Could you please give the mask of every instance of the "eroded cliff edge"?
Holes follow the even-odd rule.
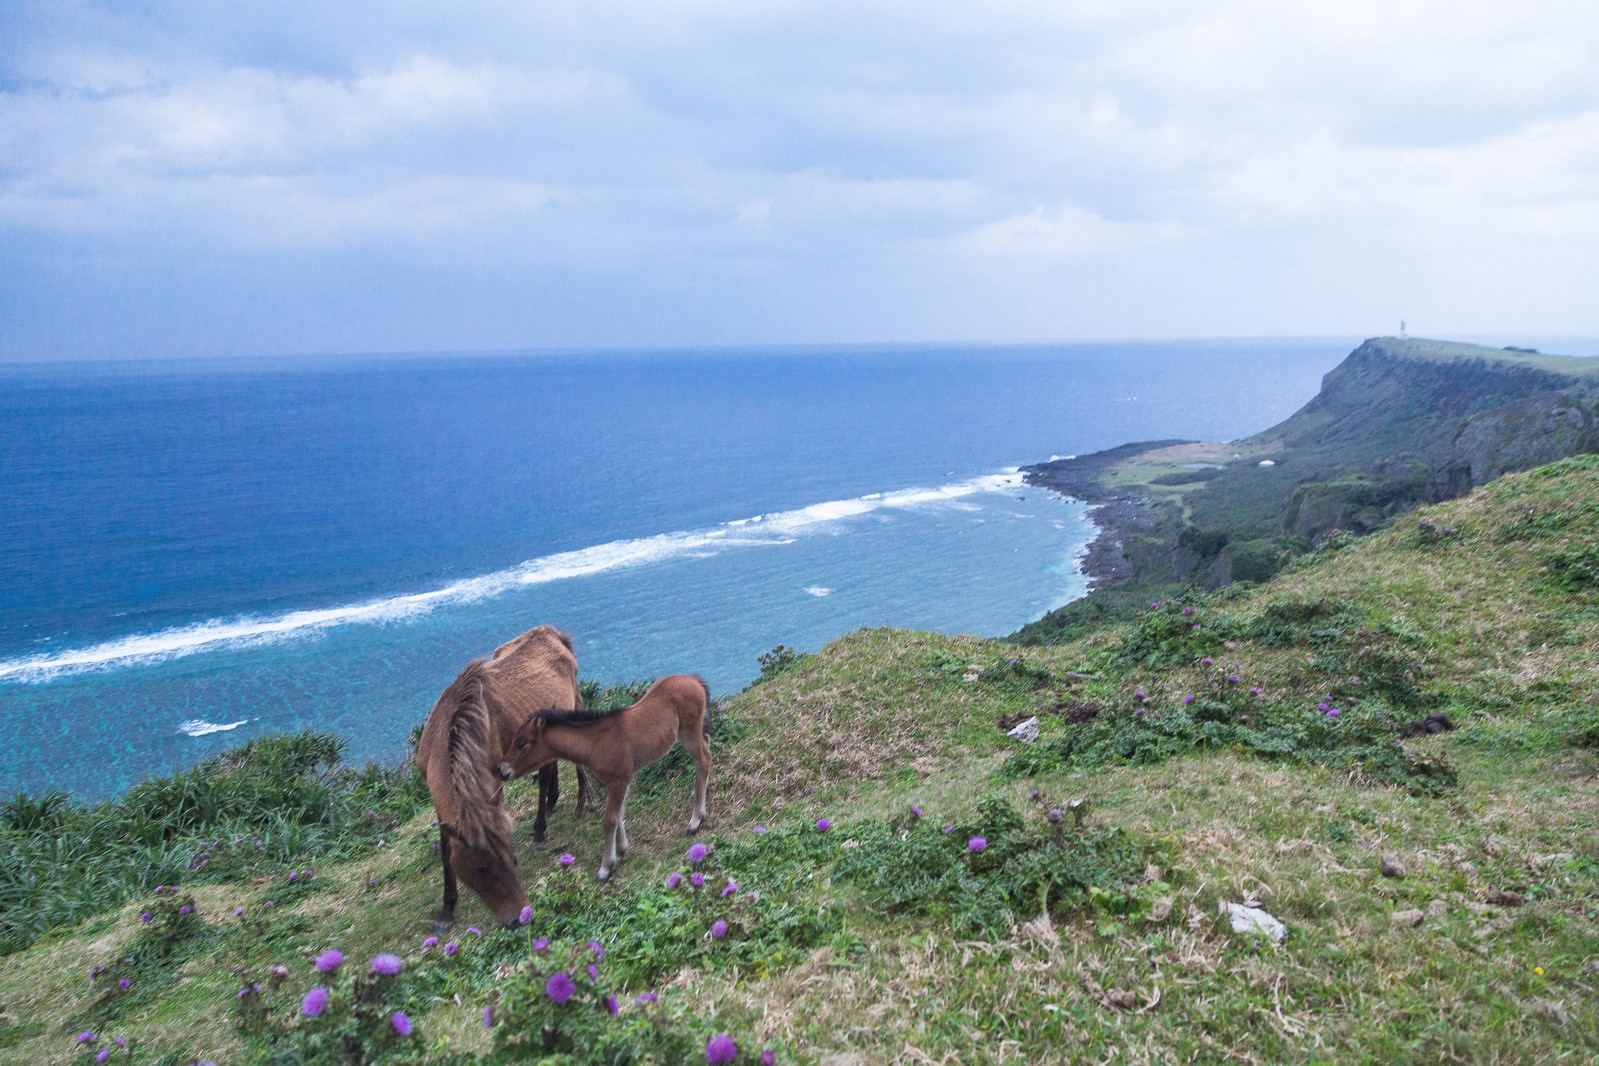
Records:
[[[1599,357],[1577,357],[1412,338],[1374,338],[1363,343],[1325,376],[1317,396],[1283,422],[1251,437],[1228,443],[1149,441],[1024,468],[1027,481],[1089,501],[1100,532],[1084,562],[1095,592],[1021,631],[1020,637],[1040,637],[1192,583],[1211,589],[1238,580],[1265,580],[1288,559],[1330,536],[1368,533],[1418,505],[1458,496],[1498,476],[1599,449]]]

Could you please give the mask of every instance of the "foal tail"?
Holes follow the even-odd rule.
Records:
[[[711,704],[710,691],[707,683],[704,678],[697,675],[691,675],[693,681],[697,683],[703,695],[702,712],[700,723],[702,735],[708,743],[711,733]]]

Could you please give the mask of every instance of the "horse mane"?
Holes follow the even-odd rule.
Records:
[[[447,764],[457,807],[454,830],[468,845],[491,851],[501,861],[514,866],[515,853],[509,816],[496,797],[491,768],[500,758],[500,752],[490,750],[492,717],[489,705],[490,681],[483,660],[476,660],[466,667],[447,691],[446,699],[453,707],[447,742]]]
[[[536,718],[542,718],[546,725],[556,725],[580,727],[596,725],[627,709],[627,707],[600,709],[546,709],[533,712],[529,717],[529,722]]]

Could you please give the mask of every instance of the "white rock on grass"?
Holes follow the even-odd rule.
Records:
[[[1259,934],[1268,936],[1278,943],[1285,941],[1288,929],[1282,922],[1262,909],[1232,902],[1223,902],[1222,907],[1223,913],[1228,914],[1234,932],[1242,934]]]
[[[1039,720],[1035,715],[1020,723],[1008,732],[1008,736],[1023,743],[1029,744],[1035,742],[1039,736]]]

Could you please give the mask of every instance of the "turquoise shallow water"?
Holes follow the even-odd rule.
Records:
[[[1075,560],[1091,534],[1081,504],[1019,485],[1016,465],[1158,436],[1230,439],[1271,425],[1308,400],[1350,340],[1032,346],[531,354],[0,369],[4,507],[20,517],[0,538],[0,712],[13,737],[0,765],[0,792],[61,788],[96,797],[260,733],[314,726],[346,735],[351,758],[399,758],[409,731],[464,662],[541,620],[574,633],[584,677],[608,683],[679,671],[703,673],[718,694],[735,691],[758,673],[757,656],[779,643],[809,651],[858,626],[889,625],[1000,636],[1084,591]]]

